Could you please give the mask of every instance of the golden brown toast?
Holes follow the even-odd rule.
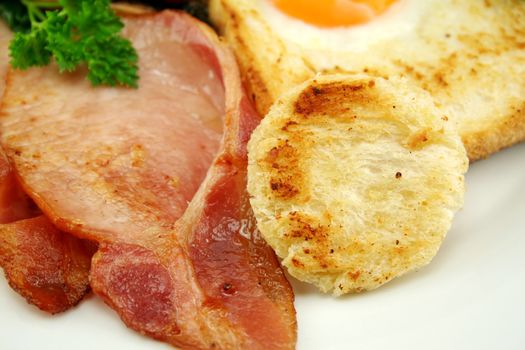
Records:
[[[210,0],[210,13],[212,20],[236,52],[243,74],[260,113],[264,115],[279,96],[297,84],[320,73],[365,73],[386,78],[396,76],[405,77],[432,94],[437,106],[450,118],[457,122],[470,159],[476,160],[523,140],[525,136],[525,0],[427,0],[400,0],[387,19],[378,19],[369,25],[357,30],[319,30],[293,20],[283,20],[283,16],[269,10],[270,6],[266,0]],[[370,36],[366,28],[371,28]]]
[[[279,99],[253,134],[249,144],[248,189],[259,228],[265,239],[282,259],[282,263],[295,278],[317,285],[322,291],[340,294],[373,289],[407,272],[426,265],[434,256],[451,225],[454,214],[462,205],[464,192],[464,177],[468,164],[465,150],[453,123],[435,107],[428,93],[397,78],[387,80],[366,75],[348,76],[335,75],[318,77],[292,89]]]

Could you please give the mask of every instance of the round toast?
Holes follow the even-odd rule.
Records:
[[[463,204],[464,176],[468,166],[466,153],[454,123],[436,108],[429,94],[401,79],[388,80],[366,75],[328,75],[318,77],[292,89],[275,103],[259,127],[255,130],[249,143],[248,189],[259,229],[266,240],[275,250],[290,274],[300,280],[315,284],[323,291],[337,295],[373,289],[407,272],[424,266],[434,257],[451,225],[453,217]]]

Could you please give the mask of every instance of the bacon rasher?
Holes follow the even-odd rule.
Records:
[[[173,11],[126,19],[125,33],[140,53],[140,89],[91,88],[81,72],[61,76],[54,67],[11,73],[8,78],[4,108],[0,121],[3,131],[2,142],[17,171],[23,187],[58,228],[77,236],[100,242],[100,247],[94,258],[90,277],[93,290],[115,309],[128,326],[147,335],[186,349],[293,349],[296,341],[296,325],[292,291],[272,251],[261,238],[256,228],[245,189],[246,169],[246,141],[259,120],[243,92],[234,58],[222,45],[211,30],[187,15]]]
[[[0,264],[11,287],[32,304],[49,313],[56,313],[64,311],[77,304],[90,289],[88,279],[91,258],[95,250],[93,244],[78,239],[56,229],[23,191],[19,185],[14,171],[0,146]],[[0,98],[3,94],[5,77],[8,67],[7,49],[11,34],[7,27],[0,20]]]

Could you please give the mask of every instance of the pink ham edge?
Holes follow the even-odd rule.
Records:
[[[1,139],[15,163],[25,187],[43,210],[61,229],[101,242],[100,250],[94,257],[91,279],[93,290],[118,312],[127,325],[145,334],[184,348],[211,349],[290,349],[295,347],[296,325],[292,292],[272,251],[258,236],[245,193],[246,141],[259,120],[243,96],[234,59],[216,40],[210,30],[186,15],[170,12],[127,20],[126,32],[138,47],[141,60],[141,88],[137,91],[93,90],[79,105],[77,101],[65,106],[46,105],[41,98],[63,94],[71,101],[87,88],[78,76],[60,77],[51,69],[12,74],[8,82],[8,112],[0,121],[9,132]],[[134,104],[164,75],[184,80],[186,63],[173,66],[150,63],[147,52],[180,60],[177,45],[191,48],[192,66],[198,66],[200,60],[209,66],[208,76],[224,83],[226,106],[212,84],[198,74],[195,78],[201,82],[189,89],[204,90],[182,98],[174,92],[168,102],[179,97],[182,102],[204,96],[211,110],[196,117],[201,123],[200,130],[182,128],[192,123],[186,118],[173,129],[168,119],[156,139],[161,147],[152,145],[133,123],[142,120],[140,112],[159,119],[167,109],[155,112],[151,105],[162,106],[167,102],[161,98],[148,99],[150,106],[144,111]],[[114,128],[121,112],[127,125],[116,127],[128,130],[127,137],[135,137],[135,143],[104,147],[97,143],[103,137],[115,136]],[[35,77],[45,85],[39,88],[39,96],[27,96],[20,102],[19,88],[26,78],[35,81]],[[213,118],[206,119],[214,109],[226,115],[224,122],[226,129],[222,142],[215,144],[217,128]],[[179,118],[187,111],[174,104],[170,116]],[[53,143],[55,129],[63,134],[61,149]],[[39,150],[36,158],[32,143],[46,144],[47,148]],[[180,83],[164,85],[164,93],[179,87]],[[90,101],[99,102],[97,113],[90,112]],[[72,133],[68,119],[75,119],[76,133]],[[160,36],[161,45],[150,37],[151,31]],[[83,140],[89,129],[99,131],[89,136],[89,142]],[[50,131],[38,130],[38,122],[50,127]],[[206,169],[219,148],[219,153],[206,175]],[[113,119],[98,118],[106,113],[114,113]],[[109,94],[118,111],[111,112]],[[76,135],[75,145],[69,145],[71,133]],[[77,157],[73,157],[66,145],[74,147]],[[68,183],[67,192],[56,190]],[[36,124],[27,132],[27,122]],[[164,135],[170,131],[172,142]],[[183,202],[192,199],[187,207]],[[61,173],[54,172],[58,165]],[[141,127],[151,127],[146,122]]]

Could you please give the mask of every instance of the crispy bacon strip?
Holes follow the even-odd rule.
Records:
[[[8,281],[11,287],[30,302],[42,310],[53,314],[64,311],[77,304],[89,290],[88,280],[91,258],[94,252],[94,247],[90,242],[86,242],[66,234],[55,228],[44,215],[33,218],[22,220],[9,224],[0,224],[0,264],[4,269]]]
[[[59,75],[54,67],[12,73],[9,77],[4,112],[0,122],[5,131],[2,141],[22,180],[24,188],[58,227],[79,236],[101,242],[93,261],[91,279],[93,290],[118,312],[127,325],[145,334],[183,348],[194,349],[290,349],[295,347],[296,325],[292,291],[272,251],[258,235],[245,190],[246,166],[246,142],[259,119],[243,94],[234,59],[209,29],[187,15],[174,12],[165,12],[156,15],[138,16],[127,20],[125,32],[139,52],[141,81],[139,90],[91,89],[81,74]],[[221,132],[221,116],[225,130]]]

